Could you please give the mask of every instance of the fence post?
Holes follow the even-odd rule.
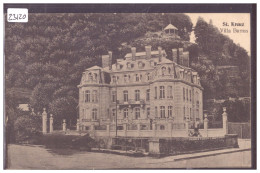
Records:
[[[79,131],[80,131],[80,123],[79,119],[77,119],[76,130]]]
[[[50,114],[50,133],[54,132],[53,131],[53,116],[54,115]]]
[[[107,136],[110,136],[110,125],[108,124],[106,125],[107,129]]]
[[[65,133],[66,129],[66,119],[63,119],[63,130]]]
[[[204,130],[206,134],[206,137],[208,137],[208,124],[209,120],[207,119],[207,115],[205,112],[204,117]]]
[[[126,138],[127,134],[127,123],[125,123],[123,125],[124,135]]]
[[[42,133],[45,134],[47,133],[47,117],[46,108],[43,108],[42,119]]]
[[[185,123],[185,127],[187,136],[189,136],[189,119],[186,119]]]
[[[223,107],[223,112],[222,116],[223,122],[223,127],[224,135],[228,134],[228,125],[227,127],[228,123],[227,115],[226,111],[226,107]]]

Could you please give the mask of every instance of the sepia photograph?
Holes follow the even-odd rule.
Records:
[[[101,4],[4,4],[4,123],[3,127],[4,145],[4,170],[54,170],[161,169],[256,169],[256,82],[256,48],[256,4],[205,4],[201,5],[151,4]]]

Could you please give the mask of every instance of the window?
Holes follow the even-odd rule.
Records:
[[[150,116],[150,107],[147,107],[147,118],[151,117]]]
[[[188,96],[189,92],[188,94],[188,89],[186,89],[186,98],[188,102]]]
[[[126,90],[124,91],[123,92],[124,98],[124,102],[127,102],[128,100],[128,91]]]
[[[135,108],[135,119],[141,118],[140,117],[140,108]]]
[[[165,126],[164,125],[160,125],[160,130],[165,130]]]
[[[116,91],[112,91],[112,102],[116,102]]]
[[[128,75],[124,75],[124,82],[127,83],[128,81]]]
[[[141,62],[138,63],[139,68],[143,68],[144,66],[145,65]]]
[[[116,76],[113,76],[112,78],[112,82],[115,83],[116,83]]]
[[[131,68],[131,63],[129,61],[127,64],[127,68]]]
[[[136,82],[139,82],[140,78],[139,79],[139,74],[134,75],[136,76]]]
[[[97,81],[97,75],[98,74],[94,73],[94,81]]]
[[[190,107],[190,117],[192,117],[192,111]]]
[[[172,106],[168,106],[168,117],[172,117]]]
[[[93,109],[92,110],[92,120],[97,120],[97,109],[95,108]]]
[[[146,100],[149,101],[150,99],[150,89],[147,89],[146,92]]]
[[[191,97],[192,99],[191,94],[191,90],[189,90],[190,96],[190,103],[192,100]]]
[[[162,67],[161,71],[162,69],[162,75],[165,75],[166,69],[166,67]]]
[[[124,111],[124,119],[127,119],[128,117],[128,108],[125,108]]]
[[[165,87],[164,86],[160,86],[160,99],[166,98],[165,97]]]
[[[90,92],[91,91],[87,90],[85,92],[85,102],[90,102]]]
[[[140,90],[135,90],[135,101],[140,101]]]
[[[89,81],[92,81],[93,79],[93,77],[91,73],[89,73],[88,76]]]
[[[185,101],[185,88],[183,88],[183,101]]]
[[[167,97],[169,98],[173,98],[172,91],[172,86],[168,86],[167,89]]]
[[[172,68],[168,67],[168,73],[171,74],[171,69]]]
[[[97,94],[97,90],[94,90],[92,93],[92,102],[98,102]]]
[[[160,106],[160,116],[161,118],[165,118],[165,106]]]
[[[157,99],[157,87],[155,87],[155,99]]]
[[[115,120],[116,114],[116,109],[112,109],[112,119]]]
[[[151,77],[149,72],[147,75],[147,81],[151,80]]]
[[[156,105],[155,108],[155,117],[158,117],[158,110]]]
[[[183,108],[183,114],[185,118],[185,105]]]

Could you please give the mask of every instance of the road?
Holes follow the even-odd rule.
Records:
[[[7,169],[111,169],[142,168],[189,168],[187,169],[196,168],[223,168],[250,167],[251,163],[251,151],[236,152],[227,154],[222,154],[214,156],[210,156],[193,159],[191,159],[176,161],[173,160],[173,156],[161,158],[143,157],[131,157],[127,156],[103,153],[87,152],[73,152],[64,154],[62,152],[58,154],[44,148],[40,146],[35,146],[15,145],[13,144],[8,146],[8,165]]]

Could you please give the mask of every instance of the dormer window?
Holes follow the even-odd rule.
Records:
[[[146,65],[142,62],[138,62],[138,67],[140,68],[142,68]]]
[[[162,75],[165,75],[166,71],[166,67],[162,67],[161,71],[162,69]]]
[[[131,63],[129,61],[127,64],[127,68],[131,69],[129,68],[131,68]]]
[[[124,82],[127,83],[128,81],[128,75],[125,74],[124,77]]]
[[[117,64],[117,70],[118,70],[122,69],[123,65],[119,64]]]
[[[92,73],[89,73],[88,76],[89,81],[93,81],[93,78]]]
[[[152,66],[154,66],[154,62],[152,61],[150,61],[150,66],[154,67]]]
[[[112,78],[112,82],[115,83],[116,83],[116,76],[113,76]]]
[[[139,82],[140,81],[139,74],[134,75],[136,76],[136,82]]]

